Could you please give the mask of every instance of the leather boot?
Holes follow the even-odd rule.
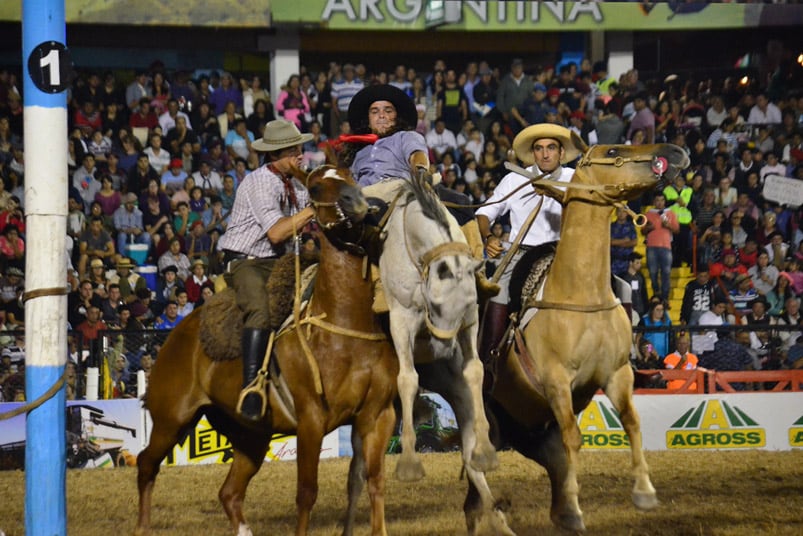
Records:
[[[241,344],[243,367],[243,389],[247,388],[255,379],[263,363],[269,339],[270,329],[243,328],[241,339]],[[253,391],[245,393],[239,406],[239,412],[245,419],[256,422],[260,420],[264,414],[263,407],[263,396],[266,403],[268,393]]]
[[[506,305],[488,301],[486,305],[481,331],[478,351],[480,359],[484,365],[483,392],[490,393],[495,382],[495,373],[496,367],[495,363],[496,357],[491,355],[492,350],[495,350],[499,345],[505,333],[508,323],[508,308]]]
[[[484,260],[484,246],[477,221],[471,220],[462,226],[461,229],[467,241],[473,255],[476,260]],[[484,264],[475,273],[479,302],[481,303],[499,294],[501,288],[498,284],[488,280],[485,275]]]

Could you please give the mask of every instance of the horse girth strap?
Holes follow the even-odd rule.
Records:
[[[566,303],[553,302],[537,300],[529,303],[530,306],[540,309],[553,309],[566,310],[576,312],[596,312],[614,309],[622,303],[618,298],[607,304],[600,304],[586,305]]]

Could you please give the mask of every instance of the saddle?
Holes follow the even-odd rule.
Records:
[[[227,288],[211,297],[200,309],[200,340],[205,353],[216,361],[239,359],[241,355],[240,341],[244,320],[243,312],[237,304],[235,291],[231,288]],[[292,252],[285,255],[278,260],[266,283],[268,291],[271,323],[270,329],[277,331],[287,323],[286,319],[292,316],[295,293],[295,257]],[[302,301],[308,301],[311,295],[318,258],[317,254],[302,252],[300,259],[302,274]]]

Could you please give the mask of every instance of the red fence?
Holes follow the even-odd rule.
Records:
[[[776,392],[798,392],[803,391],[803,369],[785,370],[751,371],[719,371],[698,369],[692,370],[640,370],[635,373],[649,376],[660,375],[665,381],[684,380],[684,384],[672,389],[666,388],[639,388],[634,390],[635,394],[700,394],[720,392],[736,392],[753,391]]]

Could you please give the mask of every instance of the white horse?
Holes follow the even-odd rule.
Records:
[[[384,227],[385,241],[379,265],[390,315],[390,329],[400,364],[398,384],[402,407],[401,455],[396,468],[397,479],[410,481],[424,477],[423,466],[415,451],[415,434],[413,426],[413,404],[419,388],[419,376],[415,366],[422,368],[421,385],[444,396],[453,408],[461,433],[464,466],[471,481],[482,488],[484,512],[469,518],[469,532],[488,530],[496,534],[510,533],[502,517],[497,514],[485,516],[494,504],[483,473],[499,466],[496,451],[489,439],[489,425],[485,414],[482,393],[483,367],[477,353],[478,313],[475,272],[480,263],[473,257],[458,223],[447,211],[423,176],[416,176],[410,181],[399,181],[401,191]]]

